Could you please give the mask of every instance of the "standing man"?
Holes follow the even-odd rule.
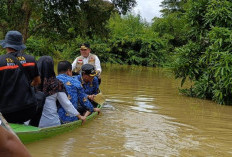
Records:
[[[22,123],[30,119],[35,116],[36,110],[37,105],[36,100],[31,91],[31,85],[34,86],[40,84],[40,78],[35,60],[32,56],[20,52],[27,47],[23,44],[23,40],[21,32],[16,31],[9,31],[6,35],[4,40],[1,41],[0,44],[2,47],[6,49],[6,54],[0,56],[0,111],[8,122],[13,123]],[[19,66],[20,63],[24,70],[22,71]]]
[[[77,57],[72,64],[72,71],[77,73],[80,74],[81,66],[88,63],[88,64],[92,64],[95,68],[97,73],[97,76],[99,80],[99,85],[101,81],[101,79],[100,75],[102,71],[99,58],[95,55],[90,53],[91,52],[90,45],[86,43],[82,43],[84,44],[81,44],[80,49],[81,56]]]

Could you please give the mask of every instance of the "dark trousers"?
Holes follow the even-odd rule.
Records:
[[[95,102],[91,100],[89,100],[95,109],[96,107],[97,109],[98,104]]]
[[[29,125],[37,127],[39,126],[39,123],[42,115],[43,107],[44,106],[37,106],[36,113],[35,114],[31,119],[29,123]]]
[[[84,116],[85,112],[86,114],[87,108],[83,106],[82,106],[79,104],[77,108],[77,110],[80,114],[80,115]]]
[[[78,105],[77,110],[83,117],[84,115],[88,109],[84,106],[80,105]],[[95,109],[97,106],[99,105],[95,102],[91,100],[89,100]]]
[[[17,123],[21,124],[29,120],[33,117],[34,117],[34,116],[36,112],[36,106],[32,106],[34,107],[30,107],[23,110],[13,112],[9,113],[3,113],[4,118],[8,121],[6,122],[13,123]]]
[[[43,108],[41,106],[40,108],[36,106],[32,105],[34,106],[27,108],[23,110],[13,112],[9,113],[3,114],[4,118],[8,121],[7,122],[11,123],[15,123],[22,124],[27,121],[30,120],[29,126],[30,125],[37,127],[38,127],[39,123],[42,113]]]

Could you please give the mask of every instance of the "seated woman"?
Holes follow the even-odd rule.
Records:
[[[61,125],[61,123],[57,112],[57,108],[56,101],[58,100],[60,104],[70,116],[74,117],[77,116],[80,120],[84,121],[86,117],[79,115],[81,114],[77,111],[69,100],[65,92],[66,92],[63,83],[56,78],[54,70],[54,66],[52,57],[48,56],[42,56],[38,61],[38,67],[41,78],[41,83],[38,87],[37,89],[45,93],[46,97],[46,98],[42,114],[39,125],[39,127],[44,127]]]

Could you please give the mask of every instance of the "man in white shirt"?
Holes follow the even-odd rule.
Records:
[[[98,79],[100,79],[101,79],[100,75],[102,71],[99,58],[95,55],[90,53],[91,52],[90,45],[86,43],[82,43],[84,44],[81,44],[80,49],[81,56],[77,57],[72,64],[72,71],[76,73],[80,74],[81,66],[88,63],[89,64],[90,64],[94,65],[95,69],[97,72]],[[100,84],[100,80],[99,80],[99,84]]]

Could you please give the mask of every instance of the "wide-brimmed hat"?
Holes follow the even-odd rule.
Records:
[[[7,47],[17,50],[22,50],[26,48],[26,47],[23,43],[23,38],[21,33],[17,31],[8,31],[5,37],[5,40],[0,41],[0,45],[4,48],[8,48]]]
[[[83,66],[82,64],[81,71],[85,73],[84,74],[91,76],[96,76],[97,74],[97,73],[94,66],[90,64],[84,64]]]

